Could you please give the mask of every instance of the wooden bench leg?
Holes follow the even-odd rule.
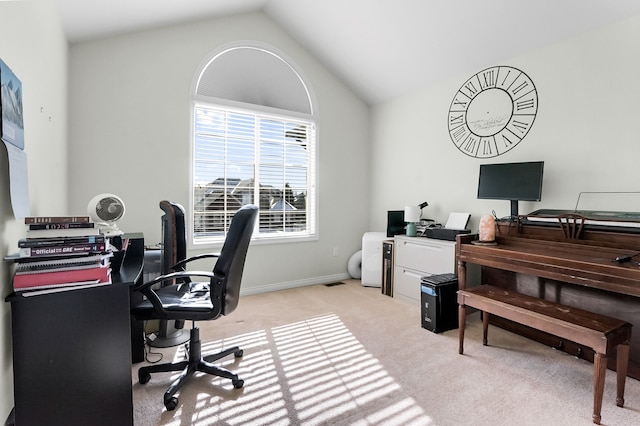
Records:
[[[483,345],[486,346],[488,345],[488,335],[489,317],[489,313],[485,311],[482,311],[483,321]]]
[[[594,356],[594,405],[592,418],[594,423],[599,425],[601,420],[601,412],[604,389],[605,378],[607,366],[607,356],[597,352]]]
[[[458,311],[459,321],[459,354],[463,354],[463,349],[464,335],[466,316],[466,306],[461,304],[460,303]]]
[[[629,352],[629,348],[630,348],[628,343],[624,343],[617,346],[617,363],[616,367],[617,373],[617,394],[616,403],[618,407],[623,407],[624,403],[624,395],[627,371],[628,367]]]

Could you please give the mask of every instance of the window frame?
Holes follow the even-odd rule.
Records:
[[[271,117],[284,120],[307,121],[312,128],[313,139],[309,141],[309,163],[307,167],[307,207],[306,219],[309,223],[307,227],[307,231],[275,234],[260,232],[260,220],[256,221],[256,227],[252,236],[252,244],[277,244],[318,240],[318,121],[315,115],[280,109],[207,96],[192,94],[190,110],[191,114],[190,121],[190,182],[189,199],[191,211],[188,230],[190,246],[194,248],[219,247],[224,241],[228,228],[225,228],[224,235],[208,238],[196,237],[194,218],[195,218],[195,163],[196,131],[195,114],[197,106],[202,106],[242,113],[253,114],[264,117]],[[254,180],[257,175],[254,171]],[[255,188],[253,193],[257,194]]]

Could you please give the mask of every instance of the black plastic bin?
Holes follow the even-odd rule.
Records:
[[[422,327],[433,332],[438,333],[453,329],[458,328],[458,309],[457,298],[458,282],[456,274],[444,274],[425,276],[421,278],[421,301]]]

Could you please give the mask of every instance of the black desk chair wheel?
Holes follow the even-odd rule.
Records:
[[[178,398],[174,396],[188,379],[197,371],[225,378],[230,379],[234,388],[242,388],[245,382],[236,374],[211,363],[233,353],[235,357],[243,357],[243,351],[238,347],[233,347],[216,354],[202,356],[199,329],[196,325],[196,321],[205,320],[214,320],[233,311],[237,307],[246,255],[259,209],[253,205],[246,205],[236,212],[233,218],[221,252],[217,254],[202,254],[182,260],[176,266],[184,266],[195,260],[211,257],[218,258],[211,272],[185,270],[159,276],[153,280],[135,287],[133,291],[140,291],[146,296],[145,300],[132,308],[132,315],[139,320],[159,319],[170,320],[191,320],[192,324],[188,346],[188,359],[180,362],[140,367],[138,371],[139,383],[144,384],[150,380],[152,373],[161,372],[182,371],[181,375],[172,383],[164,395],[164,404],[167,410],[174,410],[178,403]],[[179,282],[154,289],[156,283]],[[195,282],[196,279],[207,278],[209,282]]]

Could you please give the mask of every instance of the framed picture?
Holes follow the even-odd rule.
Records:
[[[20,81],[4,62],[0,58],[0,138],[4,141],[12,144],[22,150],[24,149],[24,130],[23,115],[22,92],[22,85]]]

